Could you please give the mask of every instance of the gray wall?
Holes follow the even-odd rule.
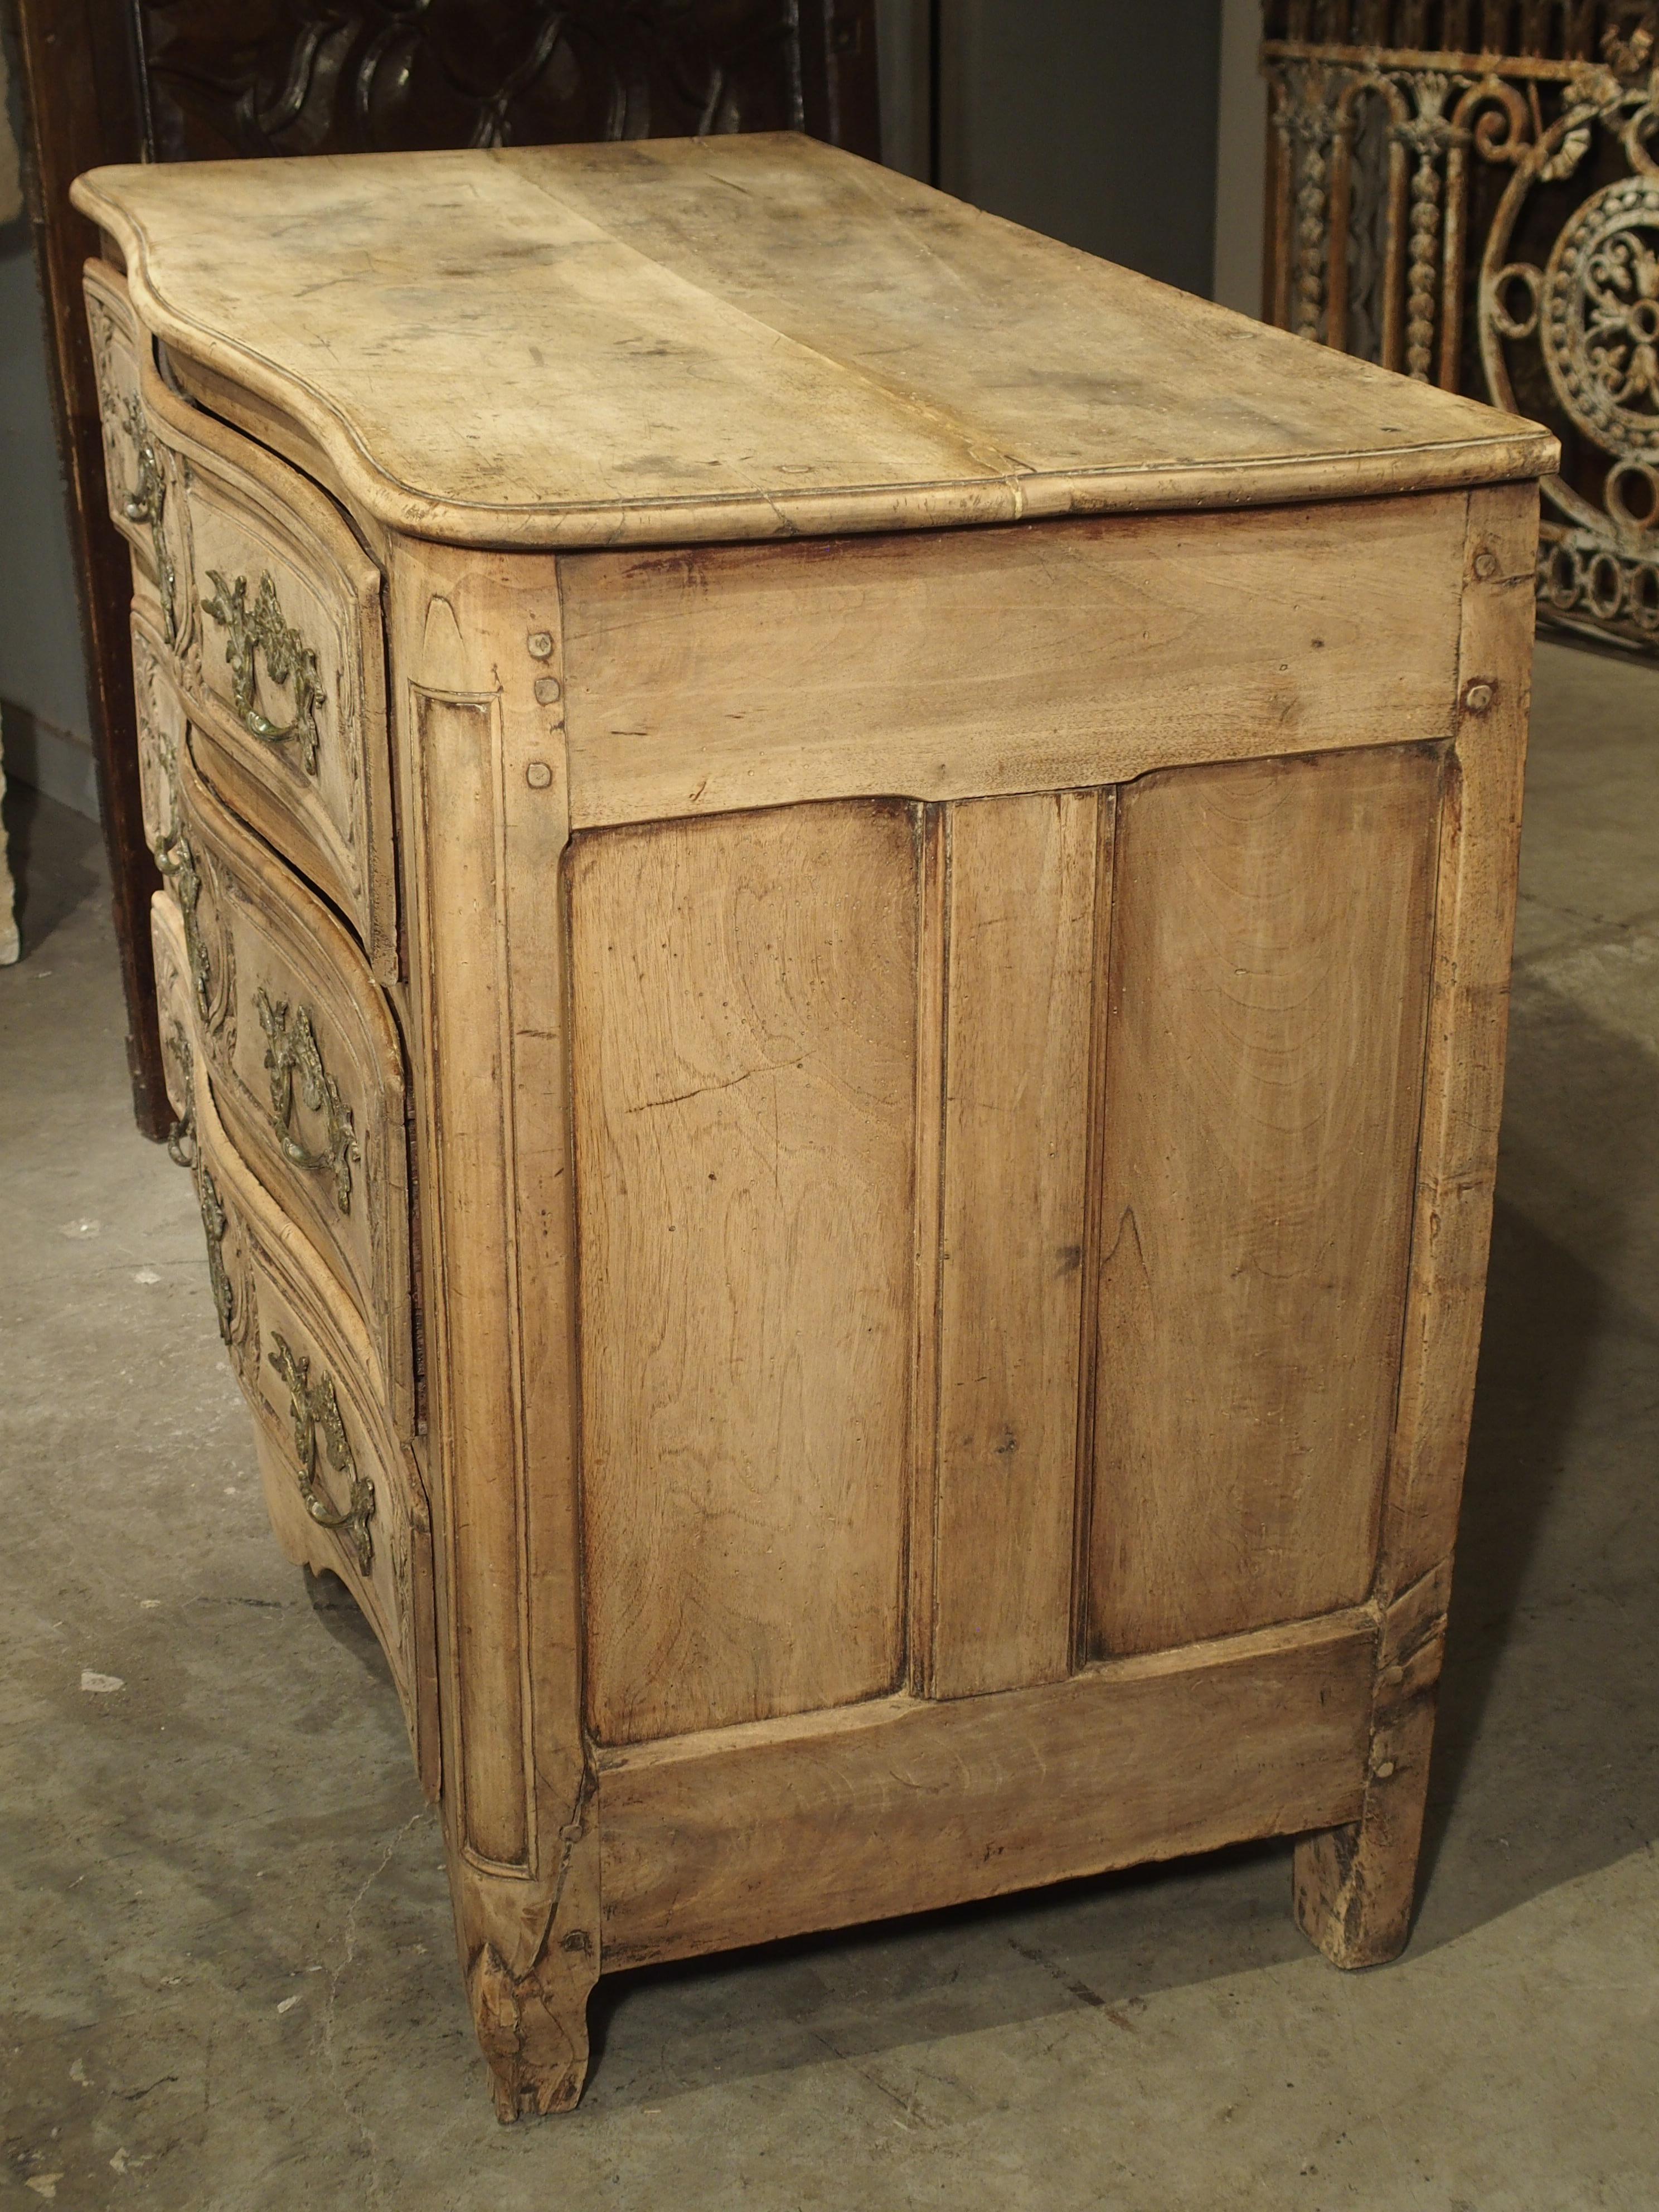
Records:
[[[86,812],[96,811],[82,643],[46,368],[45,324],[26,217],[0,224],[0,709],[9,771]]]
[[[1215,163],[1221,0],[941,0],[939,185],[979,206],[1188,289],[1207,294],[1212,279],[1216,194]]]
[[[885,165],[923,181],[931,181],[929,131],[930,39],[928,0],[876,0],[883,161]]]
[[[1212,296],[1223,304],[1255,317],[1261,313],[1267,115],[1267,88],[1258,65],[1261,25],[1260,0],[1222,0],[1217,141],[1217,191]]]

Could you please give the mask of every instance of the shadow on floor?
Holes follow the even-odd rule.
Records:
[[[330,1572],[316,1573],[302,1567],[304,1588],[312,1611],[331,1638],[356,1660],[366,1674],[395,1698],[396,1687],[391,1670],[374,1631],[343,1579]]]
[[[1659,1620],[1642,1595],[1659,1576],[1659,1290],[1652,1226],[1659,1218],[1659,1060],[1548,984],[1519,975],[1486,1309],[1422,1864],[1420,1943],[1446,1941],[1560,1883],[1595,1870],[1659,1836],[1659,1759],[1646,1754],[1659,1705]],[[1619,1290],[1620,1279],[1656,1284],[1644,1311]],[[1574,1250],[1550,1230],[1568,1224]]]
[[[1147,1995],[1311,1955],[1290,1917],[1290,1845],[1271,1842],[878,1923],[602,1978],[588,2008],[595,2063],[587,2102],[611,2106],[650,2104],[701,2086],[932,2044],[1089,2008],[1129,2035]],[[617,2057],[599,2066],[612,2024],[625,2008],[636,2069],[630,2076]]]

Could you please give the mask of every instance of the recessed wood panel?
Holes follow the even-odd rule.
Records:
[[[599,1769],[605,1961],[612,1969],[937,1906],[1269,1834],[1296,1832],[1351,1818],[1359,1801],[1376,1643],[1369,1613],[1349,1613],[1180,1652],[1115,1661],[1057,1683],[939,1704],[899,1697],[793,1725],[767,1724],[611,1754]]]
[[[1111,796],[1086,793],[976,800],[951,808],[942,1200],[933,1693],[949,1698],[1059,1678],[1072,1664],[1073,1545],[1097,829]]]
[[[908,806],[855,803],[671,824],[578,840],[571,867],[588,1721],[601,1741],[636,1741],[865,1698],[893,1688],[903,1662],[902,1573],[908,1487],[916,1003],[917,837]]]
[[[1144,1651],[1327,1611],[1363,1599],[1372,1580],[1379,1502],[1399,1368],[1442,765],[1437,749],[1407,746],[1310,759],[1251,762],[1152,776],[1120,796],[1106,1057],[1090,1639],[1097,1653]]]
[[[444,1758],[457,1783],[458,1809],[468,1851],[486,1864],[523,1870],[534,1862],[533,1807],[525,1757],[527,1692],[522,1662],[526,1572],[517,1481],[515,1248],[512,1231],[513,1163],[502,1141],[507,997],[498,916],[503,893],[495,811],[501,741],[496,702],[486,697],[439,695],[410,684],[408,705],[415,736],[414,862],[420,872],[426,941],[421,986],[428,1032],[428,1112],[435,1132],[427,1219],[437,1293],[428,1310],[440,1384],[435,1409],[444,1474],[444,1527],[453,1592],[446,1632],[465,1656]]]

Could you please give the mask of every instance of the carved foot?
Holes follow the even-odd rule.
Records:
[[[532,2113],[545,2114],[573,2109],[581,2096],[588,2065],[586,2004],[592,1984],[586,1941],[584,1937],[576,1970],[562,1975],[545,1959],[528,1975],[514,1978],[491,1944],[485,1943],[474,1956],[466,1978],[478,2039],[491,2069],[493,2094],[498,2118],[506,2124]]]
[[[1305,1838],[1295,1848],[1292,1905],[1297,1924],[1329,1960],[1347,1970],[1386,1964],[1403,1950],[1410,1932],[1445,1626],[1446,1568],[1434,1571],[1394,1603],[1386,1617],[1380,1649],[1366,1778],[1358,1820]]]

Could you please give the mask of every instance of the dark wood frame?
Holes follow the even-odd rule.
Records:
[[[150,1138],[165,1138],[172,1117],[163,1080],[148,908],[157,879],[143,830],[128,611],[131,587],[128,552],[106,513],[97,391],[80,284],[82,263],[98,252],[97,232],[69,205],[68,187],[76,173],[100,163],[142,159],[143,149],[138,70],[131,22],[123,0],[12,0],[11,14],[26,118],[25,165],[32,228],[46,316],[54,406],[80,604],[91,731],[128,1022],[127,1050],[137,1125]]]
[[[137,1124],[149,1137],[164,1139],[171,1123],[157,1026],[148,906],[157,880],[142,823],[128,620],[130,580],[127,550],[106,514],[97,396],[81,289],[82,265],[100,250],[95,229],[70,207],[68,185],[79,173],[103,164],[137,161],[149,155],[149,102],[136,0],[3,0],[17,56],[25,114],[25,161],[34,242],[46,312],[56,415],[83,633],[90,722],[128,1020],[128,1055]],[[798,23],[801,115],[809,134],[878,159],[879,130],[874,0],[800,0]]]

